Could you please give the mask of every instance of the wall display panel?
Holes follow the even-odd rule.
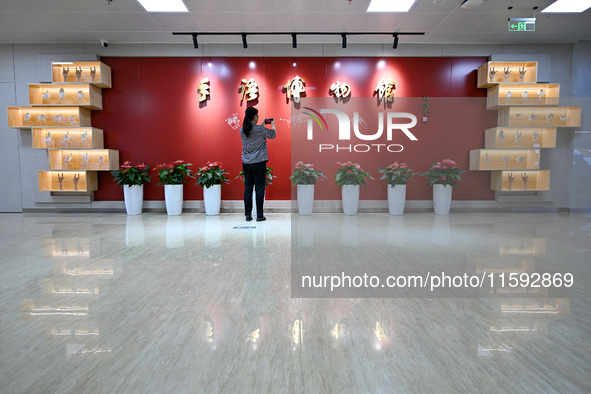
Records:
[[[91,119],[90,110],[85,108],[68,106],[66,107],[8,107],[8,127],[17,128],[48,127],[87,127],[91,126]]]
[[[54,62],[52,65],[52,82],[57,83],[90,83],[100,88],[112,88],[111,71],[110,67],[103,63],[98,61],[64,61],[62,62]]]
[[[98,187],[96,172],[83,171],[79,172],[73,171],[39,171],[38,174],[40,191],[63,192],[87,192],[96,191]]]
[[[391,155],[389,163],[377,163],[370,170],[376,178],[378,167],[399,160],[405,160],[418,171],[425,171],[433,161],[450,157],[460,162],[467,170],[470,150],[482,147],[485,129],[495,126],[496,116],[485,110],[486,93],[475,88],[476,66],[485,62],[485,58],[248,58],[102,58],[113,71],[113,89],[103,92],[103,111],[92,113],[92,125],[106,130],[104,145],[120,151],[121,160],[153,165],[181,159],[194,164],[194,170],[209,160],[220,160],[230,173],[231,183],[223,187],[222,198],[226,200],[240,200],[243,196],[242,182],[234,178],[241,169],[241,142],[239,131],[246,107],[255,104],[261,117],[274,117],[277,125],[277,139],[268,141],[270,166],[275,169],[276,180],[267,190],[267,199],[291,199],[292,188],[289,180],[292,164],[290,154],[293,102],[288,101],[282,87],[296,75],[305,80],[306,97],[329,97],[330,85],[337,80],[349,82],[353,97],[367,97],[376,99],[372,94],[381,74],[372,71],[382,67],[396,82],[395,98],[416,97],[416,102],[403,109],[415,114],[419,120],[416,131],[422,133],[417,148]],[[454,192],[454,199],[493,199],[493,194],[488,188],[489,178],[483,173],[466,174],[465,180]],[[95,193],[95,200],[122,200],[121,190],[113,183],[109,174],[98,174],[102,188]],[[258,81],[260,96],[255,102],[240,102],[239,85],[242,78]],[[431,189],[421,177],[408,188],[410,199],[431,199]],[[322,182],[317,189],[319,199],[340,199],[340,192],[331,178]],[[376,182],[364,191],[363,199],[385,199],[386,189],[383,182]],[[145,186],[145,200],[163,200],[163,189],[153,182]],[[421,103],[423,94],[433,98],[428,123],[422,123]],[[184,194],[185,200],[202,200],[201,187],[189,185]],[[199,83],[204,77],[209,79],[209,98],[199,103]],[[454,95],[473,97],[460,104],[447,100]],[[336,162],[327,163],[322,170],[328,173],[336,171]],[[398,111],[396,98],[387,111]]]
[[[526,148],[554,148],[556,145],[556,128],[508,128],[498,127],[485,130],[485,149],[494,149],[501,148],[506,149],[513,148],[517,149]]]
[[[98,110],[102,109],[102,98],[101,89],[93,85],[87,84],[29,84],[29,100],[31,105],[36,106],[80,106],[94,110]]]
[[[91,127],[85,127],[83,128],[32,128],[33,136],[33,148],[40,149],[61,149],[65,148],[72,149],[103,149],[103,130]]]

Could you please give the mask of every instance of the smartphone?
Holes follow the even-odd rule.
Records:
[[[264,120],[264,124],[271,124],[274,120],[274,118],[265,118]]]

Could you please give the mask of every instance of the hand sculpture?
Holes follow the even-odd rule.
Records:
[[[75,174],[73,178],[74,188],[74,190],[78,190],[77,188],[78,182],[80,178],[80,174]]]
[[[506,82],[508,82],[510,74],[511,74],[510,68],[508,67],[504,68],[505,83]]]
[[[539,135],[538,131],[534,131],[532,137],[533,142],[538,142],[539,140]]]
[[[508,190],[512,190],[512,184],[515,179],[515,176],[514,178],[513,173],[509,173],[508,176]]]
[[[528,177],[526,173],[523,173],[521,176],[524,186],[524,190],[527,190],[527,185]]]
[[[524,81],[524,78],[527,71],[526,67],[522,67],[524,68],[519,68],[519,72],[520,80],[523,84]]]
[[[63,182],[65,178],[64,179],[64,174],[62,173],[60,174],[58,174],[58,178],[59,186],[60,190],[63,190]]]
[[[81,67],[76,67],[76,78],[78,83],[79,83],[81,79],[82,69]]]
[[[495,67],[493,67],[491,68],[489,73],[491,82],[494,80],[495,74],[498,72],[495,69]]]
[[[69,72],[69,67],[63,67],[62,72],[64,80],[64,82],[67,82],[67,80]]]
[[[90,71],[90,73],[92,81],[93,82],[95,81],[96,71],[96,67],[93,67]]]

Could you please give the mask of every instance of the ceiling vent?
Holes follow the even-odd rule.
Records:
[[[461,8],[466,9],[471,9],[476,8],[483,4],[484,2],[484,0],[466,0],[462,3]]]

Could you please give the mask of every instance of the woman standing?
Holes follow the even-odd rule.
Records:
[[[266,164],[268,160],[267,142],[266,138],[273,139],[276,137],[275,123],[274,118],[270,120],[270,129],[259,123],[258,110],[254,107],[248,107],[245,111],[245,117],[243,121],[243,125],[240,131],[243,146],[242,153],[242,158],[245,190],[244,195],[245,210],[246,220],[251,222],[253,205],[252,196],[253,185],[256,193],[256,199],[257,221],[262,221],[266,220],[263,214],[264,192],[265,192]]]

